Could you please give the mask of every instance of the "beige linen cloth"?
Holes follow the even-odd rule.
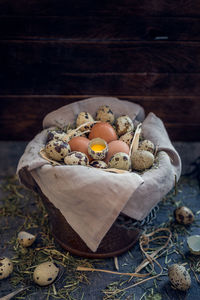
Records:
[[[162,121],[151,112],[144,121],[144,112],[142,107],[136,104],[126,101],[111,97],[95,97],[67,105],[59,109],[48,114],[43,121],[43,126],[44,130],[35,137],[27,146],[24,153],[19,162],[17,172],[22,183],[29,188],[34,188],[36,182],[46,197],[59,209],[70,225],[93,252],[96,251],[101,241],[121,212],[137,220],[142,220],[158,202],[173,186],[176,174],[177,180],[180,176],[181,170],[181,162],[179,156],[170,141]],[[74,123],[78,114],[82,111],[87,111],[94,116],[99,106],[106,104],[110,106],[116,117],[125,114],[129,115],[133,121],[143,121],[142,129],[144,136],[159,146],[159,165],[157,169],[150,169],[141,176],[135,173],[116,174],[93,168],[82,166],[71,166],[67,165],[59,166],[53,166],[39,155],[40,148],[44,147],[48,128],[57,126],[63,127],[70,123]]]

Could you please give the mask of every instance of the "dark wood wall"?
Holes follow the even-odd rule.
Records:
[[[145,108],[146,113],[153,110],[164,122],[173,141],[200,141],[200,0],[155,0],[151,1],[117,0],[88,1],[80,0],[31,0],[27,1],[1,0],[0,5],[0,136],[1,140],[30,140],[41,128],[42,120],[46,113],[68,103],[96,95],[108,95],[130,100],[140,104]]]

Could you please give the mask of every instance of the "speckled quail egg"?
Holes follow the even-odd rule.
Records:
[[[194,220],[194,216],[193,212],[187,207],[183,206],[178,208],[174,211],[175,218],[178,223],[188,225],[186,224],[191,224]]]
[[[148,151],[152,153],[154,153],[155,146],[154,145],[150,140],[143,140],[143,141],[139,143],[139,145],[138,149],[140,150],[144,150]]]
[[[187,238],[187,242],[189,249],[191,253],[196,255],[200,255],[200,235],[193,235]]]
[[[125,170],[130,170],[131,166],[131,160],[128,154],[121,152],[114,154],[110,159],[108,163],[108,168],[113,168]]]
[[[24,231],[22,231],[18,233],[18,240],[21,246],[22,245],[24,247],[28,247],[32,245],[36,238],[36,236]]]
[[[114,114],[108,105],[103,105],[99,107],[97,112],[96,115],[96,120],[103,122],[108,122],[112,124],[114,123],[114,118],[115,120]]]
[[[93,160],[90,164],[91,166],[97,168],[105,169],[109,166],[103,161],[99,160]]]
[[[49,157],[50,158],[54,160],[59,161],[63,160],[65,156],[69,154],[71,150],[70,145],[66,142],[59,140],[51,140],[46,144],[45,149],[46,153]]]
[[[67,133],[63,138],[62,140],[66,142],[69,142],[72,138],[80,136],[82,137],[86,137],[86,134],[79,130],[75,131],[72,130],[72,129],[69,129],[67,132]],[[73,134],[69,134],[71,133],[70,132],[72,133],[72,131],[73,131]]]
[[[13,269],[13,264],[11,260],[9,258],[3,257],[4,258],[0,258],[0,280],[6,278],[12,273]]]
[[[130,131],[131,132],[128,132],[121,136],[119,139],[120,140],[124,142],[130,147],[132,140],[134,136],[134,132]]]
[[[85,123],[92,122],[93,124],[94,120],[90,113],[86,112],[80,112],[77,118],[76,123],[76,127],[78,127],[83,124]],[[89,124],[86,125],[80,128],[81,131],[85,131],[89,129],[91,129],[92,126]]]
[[[59,269],[54,263],[50,262],[44,262],[36,267],[34,271],[33,276],[34,282],[41,286],[45,286],[50,284],[55,280],[58,275],[59,271]]]
[[[81,165],[85,166],[89,165],[89,160],[86,154],[81,152],[75,151],[70,153],[69,152],[69,156],[68,154],[64,159],[65,164],[70,165]]]
[[[96,160],[103,160],[108,152],[108,145],[106,141],[100,138],[95,138],[91,140],[88,145],[88,152],[91,157]]]
[[[116,123],[116,127],[117,133],[119,136],[123,135],[128,132],[131,131],[133,131],[134,127],[134,125],[132,121],[129,116],[125,115],[123,116],[121,116],[117,118]]]
[[[66,137],[66,133],[62,131],[54,130],[50,131],[49,131],[47,135],[47,138],[46,143],[47,143],[52,140],[62,140]]]
[[[154,161],[154,157],[152,153],[148,151],[144,150],[138,150],[134,152],[133,152],[131,156],[132,166],[133,169],[138,171],[142,171],[149,168],[153,165]]]
[[[184,266],[178,264],[174,264],[168,268],[168,274],[170,281],[175,288],[182,291],[185,291],[189,289],[191,284],[191,279],[190,275]]]

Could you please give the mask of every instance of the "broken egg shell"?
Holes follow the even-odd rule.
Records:
[[[81,165],[85,166],[89,165],[89,160],[86,154],[81,152],[75,151],[70,153],[69,152],[69,156],[68,154],[64,159],[65,164],[68,165]]]
[[[168,274],[170,281],[175,288],[182,291],[185,291],[189,289],[191,285],[191,279],[190,275],[184,266],[178,264],[174,264],[168,268]]]
[[[114,114],[108,105],[103,105],[99,107],[96,114],[96,120],[103,122],[108,122],[112,124],[114,123],[114,118],[115,120]]]
[[[13,270],[13,264],[11,260],[9,258],[5,257],[1,258],[0,256],[0,280],[3,279],[7,278],[12,272]]]
[[[196,255],[200,255],[200,235],[195,235],[188,237],[187,240],[188,247],[191,253]]]
[[[103,160],[106,156],[108,152],[108,146],[106,141],[100,138],[96,138],[94,139],[93,139],[89,142],[88,147],[88,152],[91,157],[96,160]],[[95,145],[99,145],[103,147],[104,148],[100,151],[95,151],[93,148],[92,150],[92,146],[94,146]]]
[[[24,247],[28,247],[32,245],[36,238],[36,236],[24,231],[22,231],[18,233],[18,240],[21,246],[22,245]]]
[[[108,168],[108,166],[104,161],[98,160],[93,160],[90,164],[91,166],[97,168],[104,169]]]
[[[130,147],[132,140],[134,136],[134,132],[130,131],[132,132],[128,132],[120,137],[119,140],[123,141],[124,142]]]
[[[153,155],[155,147],[153,143],[149,140],[144,140],[140,142],[139,145],[138,150],[145,150],[151,152]]]
[[[131,160],[128,154],[122,152],[118,152],[120,153],[117,153],[111,157],[108,163],[108,168],[114,168],[123,170],[127,170],[127,171],[131,169]]]
[[[80,128],[80,131],[85,131],[89,129],[91,129],[91,128],[93,124],[94,120],[90,113],[86,112],[80,112],[77,118],[76,123],[76,127],[78,127],[83,124],[90,122],[92,122],[91,126],[90,124],[88,124]]]
[[[133,169],[138,171],[142,171],[149,168],[153,165],[154,161],[154,157],[152,153],[148,151],[144,150],[138,150],[134,152],[133,152],[131,156],[132,168]]]
[[[68,155],[71,150],[70,145],[66,142],[59,140],[51,140],[46,144],[45,149],[46,154],[52,159],[58,161],[59,161],[63,160],[66,155]]]
[[[134,127],[134,125],[132,121],[128,115],[123,115],[125,116],[121,116],[117,118],[116,123],[116,127],[117,133],[119,136],[123,135],[128,132],[131,131],[133,131]]]
[[[47,135],[47,138],[46,143],[47,143],[52,140],[64,140],[65,136],[66,138],[66,133],[60,130],[51,130],[53,131],[49,131]]]
[[[33,274],[33,279],[35,283],[41,286],[46,286],[54,282],[54,281],[58,275],[59,271],[59,269],[54,263],[50,262],[44,262],[36,267]]]
[[[185,206],[180,206],[182,207],[178,207],[174,212],[175,218],[178,223],[186,225],[191,224],[194,220],[194,215],[192,211],[187,207]]]

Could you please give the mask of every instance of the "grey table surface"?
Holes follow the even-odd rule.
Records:
[[[185,267],[189,269],[189,264],[193,256],[189,253],[186,240],[187,236],[194,234],[200,234],[200,201],[199,184],[195,176],[182,177],[178,185],[178,188],[176,196],[172,190],[169,199],[160,202],[156,218],[146,225],[141,228],[150,232],[161,226],[162,223],[169,225],[174,235],[178,236],[178,242],[174,247],[175,251],[168,257],[163,257],[159,258],[159,263],[165,268],[174,263],[187,263]],[[158,280],[152,280],[132,288],[128,288],[135,282],[134,278],[129,281],[130,277],[96,272],[88,272],[87,275],[88,282],[84,281],[75,289],[71,292],[63,299],[85,299],[89,300],[112,299],[122,299],[127,300],[131,299],[140,300],[144,299],[148,300],[173,299],[200,299],[200,290],[199,285],[192,271],[190,271],[192,282],[191,288],[186,292],[178,291],[172,288],[168,278],[166,269],[164,269],[165,276],[161,276]],[[0,173],[0,183],[4,184],[7,176],[12,176],[15,174],[17,163],[24,150],[26,142],[0,142],[1,149],[0,156],[1,160]],[[0,256],[7,256],[12,258],[15,254],[13,244],[8,242],[16,237],[17,233],[23,224],[23,218],[11,214],[10,216],[6,216],[0,215]],[[143,259],[138,243],[127,252],[118,257],[119,269],[120,272],[133,272]],[[195,222],[191,225],[186,227],[186,231],[177,231],[177,227],[174,221],[173,213],[176,205],[184,205],[189,207],[195,214]],[[177,143],[176,146],[182,158],[184,173],[191,170],[190,163],[194,161],[199,155],[199,143]],[[62,299],[59,297],[48,293],[48,287],[40,288],[33,284],[32,288],[21,295],[17,296],[12,299]],[[8,278],[0,281],[0,298],[19,287],[21,283],[16,286],[12,285],[12,275]],[[98,268],[116,271],[113,258],[91,261],[94,266]],[[34,193],[30,202],[23,207],[23,203],[20,203],[23,215],[39,213]],[[70,282],[70,274],[71,270],[65,268],[65,274],[60,281],[55,283],[56,290],[61,289]],[[113,290],[127,288],[124,292],[116,294],[112,297],[105,293],[111,286]],[[3,207],[5,194],[6,192],[1,189],[0,196],[0,207]],[[66,254],[56,242],[56,249]],[[84,262],[84,258],[78,258],[74,258]],[[24,195],[31,192],[24,191]],[[199,259],[195,257],[197,264]],[[197,274],[200,279],[200,273]]]

